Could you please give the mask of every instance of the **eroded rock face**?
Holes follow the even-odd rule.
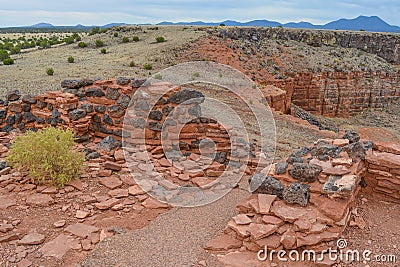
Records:
[[[261,185],[257,188],[250,188],[251,190],[255,190],[255,192],[263,194],[277,195],[278,197],[282,198],[282,195],[284,188],[283,184],[278,180],[275,178],[270,176],[266,176],[262,174],[256,174],[249,178],[249,180],[250,186],[259,184]]]
[[[304,184],[296,183],[292,183],[290,186],[283,191],[283,198],[287,203],[292,204],[298,204],[302,206],[307,206],[308,203],[310,198],[309,186]]]
[[[289,170],[289,174],[294,178],[302,182],[313,182],[317,179],[319,174],[322,172],[322,168],[320,166],[312,164],[298,163],[293,163],[293,165]]]

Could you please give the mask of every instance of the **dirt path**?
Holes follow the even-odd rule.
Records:
[[[103,241],[94,252],[85,259],[82,266],[129,266],[133,267],[138,266],[163,266],[167,267],[188,266],[200,266],[206,262],[206,266],[220,266],[216,258],[209,255],[203,248],[206,243],[218,234],[222,232],[228,222],[235,213],[235,205],[248,194],[244,189],[235,188],[228,194],[218,201],[202,207],[192,208],[175,208],[157,218],[144,228],[121,235],[115,236],[111,240]]]

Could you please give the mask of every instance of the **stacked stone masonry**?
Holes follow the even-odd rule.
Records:
[[[292,154],[286,161],[273,164],[266,172],[254,175],[250,180],[250,189],[252,180],[260,179],[264,181],[258,189],[249,197],[241,201],[237,206],[238,215],[234,216],[229,222],[223,234],[212,240],[206,245],[206,249],[219,256],[220,260],[226,264],[237,256],[241,259],[245,259],[245,254],[262,250],[267,246],[269,250],[293,249],[322,251],[329,248],[334,248],[344,229],[349,225],[355,225],[362,220],[352,213],[358,193],[364,186],[366,191],[390,201],[400,202],[400,177],[399,173],[400,161],[400,146],[395,143],[374,143],[360,139],[356,133],[350,132],[345,135],[343,139],[330,139],[318,140],[312,147],[305,147]]]

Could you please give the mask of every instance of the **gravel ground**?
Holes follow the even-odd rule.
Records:
[[[228,194],[216,202],[205,206],[194,208],[175,208],[157,218],[144,228],[122,235],[115,236],[111,240],[103,241],[91,255],[86,258],[82,265],[86,267],[93,266],[128,266],[132,267],[139,266],[158,266],[172,267],[181,266],[200,266],[198,262],[205,261],[208,266],[221,266],[218,262],[216,258],[208,254],[203,248],[206,243],[222,232],[228,222],[235,213],[235,204],[248,195],[249,193],[243,189],[235,188]]]

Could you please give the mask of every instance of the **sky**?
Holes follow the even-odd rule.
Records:
[[[195,21],[200,20],[210,22],[218,22],[229,19],[243,22],[258,19],[265,19],[277,21],[282,23],[306,21],[316,24],[322,24],[342,18],[354,18],[360,15],[370,16],[377,15],[390,24],[400,26],[400,0],[360,0],[356,1],[346,0],[325,1],[321,0],[286,0],[282,1],[274,0],[257,1],[253,0],[169,0],[71,0],[0,0],[0,27],[32,25],[41,22],[46,22],[55,25],[74,25],[78,24],[89,25],[102,25],[113,22],[122,22],[130,24],[153,23],[164,21]]]

